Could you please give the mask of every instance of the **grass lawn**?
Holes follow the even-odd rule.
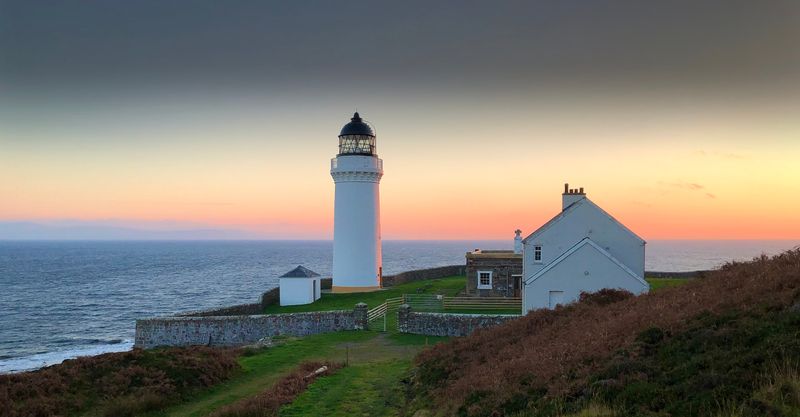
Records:
[[[332,310],[352,310],[356,303],[363,302],[371,308],[379,305],[389,298],[399,297],[405,294],[416,294],[419,288],[422,294],[441,294],[453,296],[465,288],[466,279],[463,275],[444,278],[407,283],[372,292],[360,293],[349,293],[341,294],[323,293],[320,299],[312,304],[292,306],[285,306],[273,305],[266,308],[264,313],[285,313]]]
[[[346,367],[334,375],[322,378],[316,381],[292,403],[282,408],[279,413],[280,417],[329,416],[334,417],[365,416],[397,416],[404,403],[404,394],[401,380],[411,363],[410,359],[397,359],[387,361]]]
[[[349,331],[317,335],[288,340],[282,345],[265,349],[253,355],[240,358],[241,374],[224,383],[217,385],[186,402],[151,415],[156,416],[197,416],[203,416],[215,409],[239,399],[255,395],[267,388],[280,377],[294,368],[301,362],[311,360],[331,360],[344,362],[350,346],[366,343],[377,337],[378,333],[370,332]],[[356,362],[364,358],[355,352],[350,359]]]
[[[249,356],[242,356],[239,361],[243,369],[241,373],[230,380],[205,391],[186,402],[148,416],[191,417],[205,416],[215,409],[241,399],[254,396],[270,387],[273,383],[299,365],[302,361],[319,360],[346,362],[351,365],[341,371],[348,370],[352,368],[367,369],[376,364],[391,362],[404,363],[404,371],[416,353],[427,345],[432,345],[447,338],[412,335],[393,333],[389,334],[365,331],[350,331],[323,334],[294,339],[288,339],[278,346],[261,350]],[[363,375],[367,379],[373,377],[371,372],[364,374],[356,372],[355,376]]]

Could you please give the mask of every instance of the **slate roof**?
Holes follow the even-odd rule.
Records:
[[[298,265],[296,268],[284,274],[279,278],[308,278],[321,276],[319,274],[309,269],[302,266],[303,265]]]

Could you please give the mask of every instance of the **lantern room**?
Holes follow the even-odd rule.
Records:
[[[372,156],[376,155],[375,136],[373,129],[365,122],[361,118],[358,112],[355,112],[350,122],[345,125],[342,129],[339,136],[339,151],[338,155],[365,155]]]

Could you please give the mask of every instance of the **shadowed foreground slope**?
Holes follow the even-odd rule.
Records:
[[[410,392],[411,408],[429,408],[437,414],[468,416],[499,415],[549,416],[591,411],[580,415],[713,415],[721,410],[730,415],[791,415],[800,410],[800,382],[796,377],[800,354],[800,314],[796,304],[800,296],[800,249],[769,258],[761,257],[747,263],[729,263],[705,278],[638,297],[610,290],[584,297],[582,302],[557,309],[532,312],[522,319],[437,346],[418,355]]]

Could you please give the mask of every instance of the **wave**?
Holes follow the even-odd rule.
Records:
[[[123,339],[107,339],[85,338],[66,338],[62,339],[58,339],[51,342],[51,344],[60,345],[81,346],[115,344],[123,343],[126,341]]]
[[[0,358],[0,373],[14,373],[34,370],[48,366],[59,364],[66,360],[84,356],[93,356],[105,353],[127,351],[133,348],[133,340],[114,339],[103,341],[103,344],[95,343],[66,350],[34,354],[27,356],[6,358]]]

